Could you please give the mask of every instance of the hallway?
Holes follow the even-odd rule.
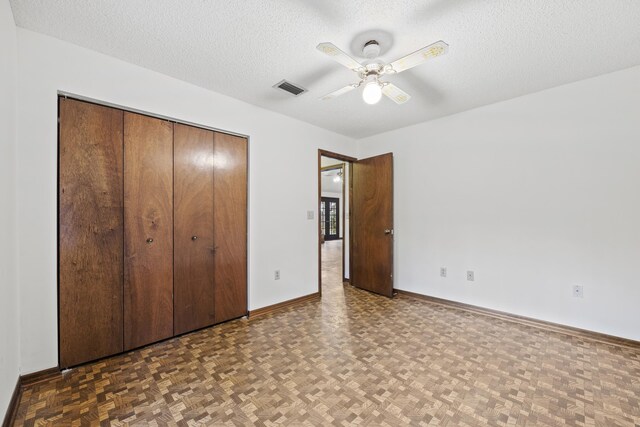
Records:
[[[343,243],[342,240],[330,240],[322,244],[322,251],[321,255],[322,265],[322,277],[323,293],[332,291],[336,286],[341,288],[342,282],[342,247]]]

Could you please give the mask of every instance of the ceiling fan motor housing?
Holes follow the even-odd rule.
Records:
[[[380,47],[379,43],[375,40],[371,40],[366,43],[365,44],[362,51],[363,52],[363,56],[369,59],[373,59],[377,57],[380,53]]]

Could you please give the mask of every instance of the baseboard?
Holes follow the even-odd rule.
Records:
[[[615,345],[640,349],[640,341],[615,336],[570,326],[514,314],[450,300],[430,296],[413,292],[396,289],[394,291],[401,295],[455,308],[494,317],[551,331],[565,334],[584,339]]]
[[[61,375],[61,371],[58,367],[54,367],[43,370],[27,374],[21,376],[21,381],[22,387],[28,386],[49,380],[58,376]]]
[[[315,291],[315,293],[292,299],[268,306],[264,307],[254,310],[249,311],[249,319],[256,317],[264,315],[287,308],[291,306],[300,304],[309,301],[315,300],[320,298],[320,293]]]
[[[15,420],[20,400],[22,394],[22,390],[21,377],[19,376],[17,380],[16,385],[13,392],[3,420],[2,427],[10,427],[14,425]]]

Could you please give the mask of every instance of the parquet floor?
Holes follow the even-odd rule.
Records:
[[[252,320],[235,321],[75,369],[61,378],[31,386],[24,391],[18,412],[17,425],[136,425],[147,426],[252,425],[336,425],[398,426],[403,425],[476,426],[480,425],[619,426],[640,426],[640,350],[600,343],[406,297],[385,298],[339,284],[339,265],[326,266],[323,299]],[[326,242],[326,255],[335,257],[337,242]]]

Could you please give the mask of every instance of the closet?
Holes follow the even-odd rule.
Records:
[[[58,247],[59,364],[63,369],[242,316],[247,315],[247,139],[240,137],[64,97],[59,97],[59,155]]]

